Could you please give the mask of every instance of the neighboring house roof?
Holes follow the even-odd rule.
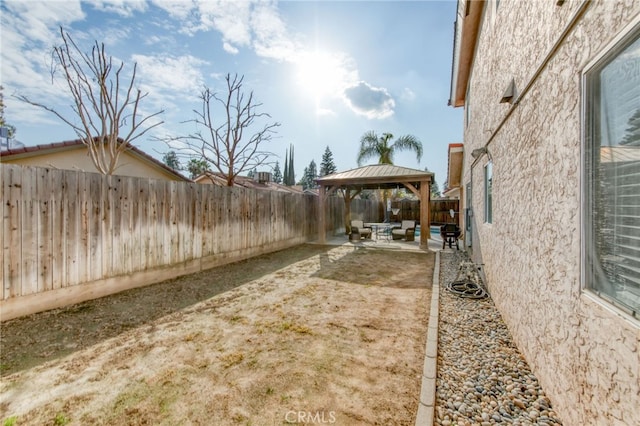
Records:
[[[276,183],[272,181],[262,181],[246,176],[235,176],[234,185],[236,186],[254,189],[268,190],[298,194],[302,194],[305,193],[301,186],[288,186]],[[218,186],[227,186],[226,176],[221,173],[215,172],[207,172],[198,176],[194,180],[194,182],[202,184],[214,184]]]
[[[362,167],[321,177],[315,180],[321,185],[328,186],[355,185],[364,189],[389,188],[394,188],[401,183],[411,183],[418,186],[420,182],[433,180],[433,173],[389,164],[376,164]]]
[[[5,162],[9,163],[30,158],[40,157],[62,152],[81,149],[86,147],[80,139],[32,146],[27,146],[0,151],[0,162]],[[186,181],[191,181],[178,172],[152,157],[133,145],[130,145],[125,152],[130,154],[138,160],[148,165],[177,180]]]
[[[640,146],[605,146],[600,148],[600,163],[625,162],[636,162],[640,161]]]
[[[451,143],[448,147],[448,159],[447,182],[447,186],[442,194],[445,196],[459,196],[459,188],[461,184],[462,178],[463,155],[464,147],[463,143]]]
[[[457,11],[457,15],[454,34],[453,55],[451,85],[449,105],[456,107],[463,106],[466,98],[466,92],[475,50],[485,0],[470,0],[464,1],[458,0]]]

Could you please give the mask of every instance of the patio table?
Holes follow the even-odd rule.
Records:
[[[391,235],[391,231],[390,233],[391,228],[394,224],[386,222],[380,223],[365,223],[365,226],[372,228],[372,231],[375,236],[376,242],[379,238],[379,234],[382,232],[385,240],[389,242]]]

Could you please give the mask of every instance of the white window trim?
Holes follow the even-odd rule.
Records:
[[[587,286],[587,229],[587,210],[590,206],[586,186],[585,154],[587,141],[586,127],[587,123],[587,74],[625,38],[640,24],[640,14],[627,25],[584,66],[580,72],[580,95],[581,99],[580,126],[580,175],[579,179],[580,191],[580,275],[579,283],[582,295],[607,310],[630,322],[636,327],[640,327],[640,318],[635,317],[624,307],[615,301],[601,296]]]

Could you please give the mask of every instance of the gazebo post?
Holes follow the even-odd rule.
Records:
[[[420,249],[428,249],[428,241],[430,237],[430,181],[422,181],[420,184],[420,222],[421,226],[420,239]]]
[[[319,192],[319,208],[318,206],[319,211],[318,232],[318,239],[320,244],[326,244],[325,208],[326,192],[326,188],[324,185],[320,185]]]

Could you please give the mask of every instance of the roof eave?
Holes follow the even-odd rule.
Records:
[[[455,31],[457,31],[454,43],[454,55],[452,77],[450,105],[454,107],[464,106],[468,82],[475,52],[475,48],[479,32],[482,13],[484,6],[485,0],[458,0],[458,18],[456,22],[456,28],[461,22],[462,28]]]

